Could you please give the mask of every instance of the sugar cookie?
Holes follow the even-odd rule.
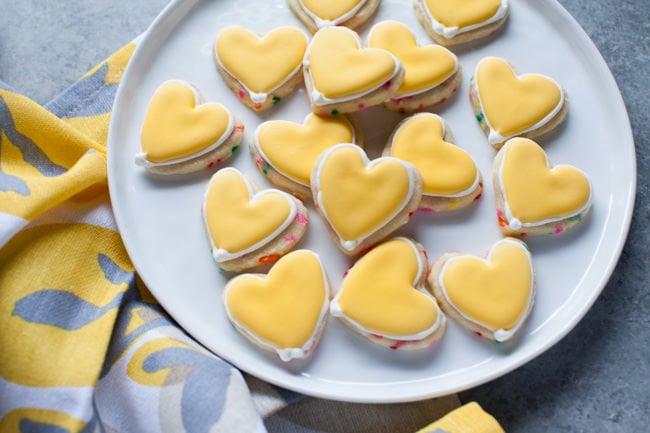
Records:
[[[426,278],[428,271],[427,255],[422,246],[413,240],[401,236],[381,243],[367,252],[349,270],[330,306],[331,314],[340,319],[352,329],[375,343],[396,350],[410,350],[430,347],[443,336],[446,326],[446,320],[435,299],[426,289]]]
[[[359,146],[363,146],[363,136],[361,128],[353,115],[330,116],[324,117],[309,113],[301,124],[280,120],[270,120],[262,123],[256,128],[251,148],[252,156],[259,171],[269,179],[276,187],[289,192],[303,200],[308,200],[312,198],[310,186],[311,173],[315,160],[325,150],[337,144],[344,143],[353,143]]]
[[[230,280],[224,288],[223,299],[227,316],[237,331],[258,347],[276,353],[281,360],[286,362],[307,357],[314,351],[327,321],[330,292],[329,282],[318,255],[308,250],[297,250],[286,255],[276,262],[267,274],[242,274]]]
[[[299,29],[289,26],[275,28],[261,37],[244,28],[233,26],[225,28],[217,35],[214,46],[214,57],[217,70],[233,93],[247,106],[256,111],[265,110],[278,103],[302,83],[302,62],[309,38]]]
[[[492,35],[498,31],[506,21],[509,14],[509,0],[415,0],[414,4],[418,20],[429,35],[439,44],[449,46],[462,44]]]
[[[568,112],[568,103],[565,90],[551,78],[540,74],[528,74],[518,75],[510,64],[504,59],[493,57],[484,57],[477,65],[470,84],[470,98],[475,116],[486,135],[489,143],[499,149],[508,138],[518,136],[533,138],[549,132],[563,122]]]
[[[208,168],[229,158],[239,147],[243,139],[244,125],[223,105],[216,103],[204,103],[204,99],[196,86],[184,80],[169,80],[162,83],[155,91],[148,105],[141,131],[141,152],[136,155],[135,163],[142,166],[149,172],[161,175],[184,174]]]
[[[384,102],[384,106],[389,110],[407,113],[419,111],[431,106],[445,102],[450,96],[456,92],[461,83],[461,68],[457,56],[443,46],[431,44],[425,44],[419,45],[414,35],[407,26],[396,21],[383,21],[376,24],[371,28],[368,38],[368,45],[373,48],[379,48],[387,50],[399,59],[405,70],[405,76],[401,85],[390,99]]]
[[[223,271],[240,271],[273,262],[288,251],[294,248],[305,232],[308,222],[308,212],[300,200],[282,191],[269,189],[256,192],[251,182],[235,168],[227,167],[216,172],[212,177],[206,189],[202,209],[203,220],[210,243],[213,257]]]
[[[299,20],[313,33],[324,27],[333,26],[344,26],[355,29],[365,23],[374,14],[380,3],[380,0],[330,0],[326,1],[318,0],[288,0],[289,7]]]
[[[535,280],[531,255],[525,243],[513,238],[505,238],[495,243],[485,257],[452,253],[443,255],[434,265],[427,280],[443,311],[462,326],[487,339],[502,342],[509,340],[519,331],[532,310],[535,296]]]
[[[592,202],[592,187],[585,173],[574,167],[567,165],[553,165],[542,148],[532,140],[524,138],[514,138],[507,141],[495,157],[493,175],[498,221],[503,233],[509,235],[530,235],[559,234],[579,223],[590,210]]]
[[[408,117],[399,123],[390,137],[383,152],[383,156],[393,156],[409,162],[418,168],[423,178],[423,193],[420,209],[426,211],[449,211],[463,208],[478,200],[482,191],[482,178],[476,164],[470,155],[463,149],[454,145],[453,135],[446,121],[436,114],[425,112]]]

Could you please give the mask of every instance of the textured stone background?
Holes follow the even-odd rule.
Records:
[[[619,263],[608,285],[587,315],[571,333],[551,349],[531,362],[506,376],[461,394],[461,401],[476,400],[499,420],[509,433],[590,432],[647,432],[650,425],[650,321],[649,236],[648,232],[649,212],[650,94],[650,5],[647,0],[621,0],[614,2],[583,0],[560,0],[597,45],[616,78],[628,110],[637,148],[638,188],[635,213],[628,240]],[[108,55],[144,31],[166,2],[162,0],[68,0],[61,2],[0,0],[0,79],[22,93],[41,103],[47,102]]]

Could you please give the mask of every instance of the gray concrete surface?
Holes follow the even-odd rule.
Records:
[[[649,432],[650,428],[650,282],[648,275],[650,200],[649,193],[650,113],[650,5],[647,0],[621,0],[614,2],[583,0],[560,0],[594,40],[614,74],[627,106],[637,147],[638,189],[635,213],[628,240],[619,263],[608,285],[587,315],[571,333],[551,349],[521,368],[499,379],[460,394],[462,401],[476,400],[500,421],[508,433],[589,432]],[[68,0],[61,2],[0,0],[0,79],[22,93],[41,103],[47,102],[72,83],[83,73],[144,30],[166,2],[162,0],[135,1],[123,0]]]

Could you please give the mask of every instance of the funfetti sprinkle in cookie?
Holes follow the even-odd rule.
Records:
[[[162,83],[153,94],[148,105],[141,130],[141,152],[136,155],[135,163],[144,167],[148,172],[161,175],[184,174],[209,168],[229,158],[239,147],[243,139],[244,125],[223,105],[211,102],[206,104],[197,86],[183,80],[169,80]]]
[[[315,350],[327,320],[330,294],[330,288],[327,276],[318,255],[308,250],[297,250],[286,255],[276,262],[267,275],[261,274],[242,274],[229,281],[224,288],[223,299],[227,317],[236,329],[251,342],[262,349],[275,352],[281,360],[287,362],[308,357]]]
[[[416,166],[423,178],[423,193],[420,209],[424,211],[449,211],[461,209],[478,200],[482,191],[482,178],[476,164],[470,155],[463,149],[454,145],[454,138],[446,121],[436,114],[425,112],[410,116],[399,123],[390,137],[383,152],[383,156],[392,156],[409,162]]]
[[[386,50],[375,48],[363,48],[358,33],[345,27],[327,27],[318,31],[311,40],[304,61],[304,75],[307,92],[313,112],[320,115],[328,115],[360,111],[370,106],[377,105],[392,97],[404,79],[404,69],[399,59]]]
[[[289,7],[299,20],[313,33],[317,32],[319,29],[330,26],[344,26],[355,29],[365,23],[373,15],[380,4],[380,0],[330,0],[326,1],[320,0],[288,0]]]
[[[533,138],[551,131],[565,120],[568,110],[566,91],[554,80],[544,75],[531,73],[518,75],[511,64],[503,59],[495,57],[484,57],[477,65],[470,83],[470,98],[475,116],[487,137],[489,143],[496,148],[500,148],[507,139],[517,136]]]
[[[419,45],[414,35],[406,25],[396,21],[383,21],[374,25],[370,31],[368,38],[368,45],[373,48],[381,48],[387,50],[399,59],[405,70],[405,78],[393,97],[384,102],[384,106],[389,110],[407,113],[417,112],[431,106],[445,102],[458,88],[461,83],[461,67],[455,54],[440,45],[428,44]]]
[[[507,141],[495,158],[493,168],[493,177],[498,221],[503,233],[509,235],[549,235],[562,233],[582,221],[591,208],[592,202],[592,187],[586,174],[577,168],[567,165],[553,165],[542,148],[532,140],[524,138],[514,138]]]
[[[280,190],[270,189],[256,191],[251,181],[235,168],[227,167],[216,172],[212,177],[206,189],[201,210],[204,224],[211,247],[212,256],[222,270],[234,272],[252,268],[274,262],[285,253],[294,248],[305,232],[308,222],[308,212],[300,200]]]
[[[455,253],[445,254],[435,263],[428,278],[429,285],[445,313],[464,327],[487,339],[499,342],[510,340],[519,331],[532,310],[535,296],[535,280],[531,255],[525,243],[513,238],[505,238],[495,243],[484,257]]]
[[[355,255],[386,238],[389,234],[408,222],[413,213],[419,206],[422,194],[422,177],[416,167],[405,161],[392,157],[382,157],[370,161],[362,149],[351,143],[342,143],[323,152],[315,163],[311,178],[311,186],[316,208],[328,227],[330,233],[340,249],[346,254]]]
[[[323,151],[340,143],[353,143],[359,146],[363,146],[363,136],[361,128],[353,115],[328,116],[324,117],[309,113],[301,124],[282,120],[271,120],[261,123],[255,131],[251,148],[252,156],[259,171],[271,181],[276,187],[289,192],[303,200],[311,200],[310,178],[314,162]]]
[[[217,35],[214,47],[214,56],[216,68],[227,85],[244,104],[256,111],[265,110],[281,102],[283,98],[296,89],[302,82],[302,60],[308,44],[308,36],[296,27],[286,26],[275,28],[261,37],[244,28],[234,26],[225,28]]]
[[[501,28],[508,18],[510,6],[509,0],[415,0],[414,4],[418,20],[426,31],[437,43],[447,46],[458,45],[493,35]]]
[[[434,345],[444,333],[446,326],[446,320],[434,297],[428,293],[425,286],[428,269],[427,255],[422,245],[408,238],[398,237],[381,243],[369,251],[358,260],[347,273],[330,307],[331,314],[340,319],[352,329],[375,343],[396,350],[407,350],[422,349]]]

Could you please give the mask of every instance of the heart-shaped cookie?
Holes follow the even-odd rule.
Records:
[[[297,250],[286,255],[276,262],[267,275],[255,274],[245,274],[235,277],[226,284],[223,294],[224,304],[227,316],[237,330],[255,344],[267,350],[274,351],[284,361],[306,357],[315,349],[326,321],[329,302],[329,283],[319,258],[315,253],[307,250]]]
[[[432,44],[419,46],[414,35],[406,25],[395,21],[383,21],[374,25],[370,32],[368,39],[370,47],[385,49],[397,57],[405,69],[405,76],[403,82],[396,92],[395,98],[415,95],[438,86],[451,77],[458,69],[458,61],[456,56],[449,50],[439,45]]]
[[[427,259],[422,246],[407,238],[398,237],[379,244],[359,259],[347,273],[337,294],[330,305],[331,314],[341,319],[354,330],[369,338],[373,342],[396,349],[411,349],[427,347],[444,332],[445,320],[436,301],[424,288],[428,267]]]
[[[311,179],[312,192],[317,209],[329,227],[334,239],[343,252],[352,255],[377,242],[407,222],[410,216],[420,203],[422,191],[422,180],[418,170],[412,164],[393,157],[383,157],[370,161],[363,150],[356,145],[344,143],[333,147],[323,152],[315,164]]]
[[[430,35],[439,43],[449,45],[466,42],[481,37],[487,36],[496,31],[507,17],[509,10],[509,0],[416,0],[415,5],[418,18]]]
[[[234,168],[227,167],[220,170],[213,175],[206,189],[202,210],[204,222],[211,245],[214,258],[223,270],[240,270],[272,261],[295,245],[305,231],[307,214],[301,203],[295,198],[279,190],[269,189],[256,192],[249,180]]]
[[[256,110],[262,110],[277,102],[296,87],[302,80],[301,70],[303,57],[309,40],[301,30],[288,26],[275,28],[260,38],[245,28],[232,26],[223,29],[216,38],[214,52],[217,68],[229,86],[242,101]]]
[[[384,155],[396,157],[411,163],[418,168],[423,178],[423,195],[421,207],[426,210],[452,210],[471,204],[478,196],[482,190],[480,173],[474,161],[466,151],[454,145],[452,135],[443,119],[435,114],[427,112],[408,117],[399,124],[391,136],[384,151]]]
[[[316,32],[318,29],[329,26],[343,25],[352,28],[359,26],[372,16],[380,2],[377,0],[330,0],[325,2],[318,0],[289,0],[289,6],[294,13],[312,32]]]
[[[303,198],[311,197],[310,184],[311,171],[316,160],[323,151],[339,143],[354,143],[358,145],[362,144],[362,134],[353,118],[347,115],[322,117],[310,112],[301,124],[280,120],[272,120],[264,122],[256,129],[253,141],[252,153],[258,169],[278,187],[298,194]]]
[[[542,148],[532,140],[524,138],[514,138],[507,141],[495,158],[493,179],[500,225],[505,234],[548,234],[559,233],[578,223],[590,209],[592,200],[592,190],[589,180],[584,172],[572,166],[566,165],[552,165]]]
[[[485,338],[501,342],[512,338],[521,327],[533,307],[535,291],[534,274],[531,256],[525,243],[513,238],[504,238],[493,245],[485,258],[471,255],[453,254],[446,254],[435,264],[428,279],[430,285],[443,310],[462,325]]]
[[[566,114],[564,91],[557,82],[546,76],[539,74],[529,74],[517,75],[508,62],[497,57],[486,57],[478,63],[471,85],[470,94],[476,116],[487,135],[489,143],[498,148],[509,138],[516,136],[525,136],[529,138],[543,134],[558,125],[564,118]]]
[[[146,167],[161,165],[178,164],[210,152],[227,140],[234,128],[235,122],[228,110],[219,103],[204,103],[199,91],[190,83],[180,80],[168,80],[161,84],[154,93],[147,108],[141,132],[141,152],[135,161]]]
[[[359,36],[353,31],[344,27],[327,27],[318,31],[314,36],[307,50],[304,62],[306,83],[310,100],[315,112],[320,113],[320,108],[334,105],[340,102],[349,102],[337,108],[337,112],[357,111],[368,106],[381,103],[397,89],[401,83],[404,74],[402,66],[398,59],[386,50],[374,48],[362,48]],[[349,105],[350,109],[345,109]]]

